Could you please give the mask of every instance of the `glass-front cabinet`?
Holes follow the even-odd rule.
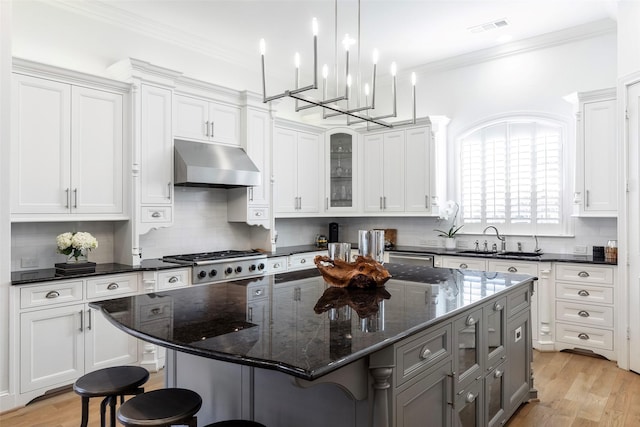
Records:
[[[356,184],[356,180],[358,168],[358,134],[348,129],[342,129],[338,128],[327,133],[327,160],[326,164],[328,169],[326,172],[327,181],[326,186],[327,192],[325,202],[325,207],[327,211],[354,211],[357,207],[355,202],[357,189]]]

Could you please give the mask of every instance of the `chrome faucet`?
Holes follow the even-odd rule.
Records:
[[[539,248],[538,238],[534,233],[533,237],[535,241],[535,245],[534,252],[539,253],[543,251],[541,250],[543,249]]]
[[[491,229],[495,230],[496,236],[501,242],[501,252],[506,252],[506,239],[505,237],[500,235],[498,229],[494,226],[488,226],[484,229],[483,234],[486,234],[487,229]]]

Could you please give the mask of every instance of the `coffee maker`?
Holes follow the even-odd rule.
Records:
[[[333,222],[329,224],[329,231],[328,242],[331,243],[339,242],[339,224],[334,222]]]

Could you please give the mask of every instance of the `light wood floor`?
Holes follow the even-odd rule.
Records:
[[[640,427],[640,375],[618,369],[615,363],[591,357],[568,353],[546,353],[534,352],[533,368],[536,387],[539,393],[539,401],[533,402],[523,405],[507,425],[511,427],[572,427],[615,426]],[[78,427],[80,423],[80,398],[71,391],[60,395],[35,402],[24,408],[0,415],[0,427]],[[90,426],[99,426],[99,399],[91,399]],[[144,388],[148,391],[163,386],[163,373],[153,374]]]

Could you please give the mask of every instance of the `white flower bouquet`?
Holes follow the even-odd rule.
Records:
[[[70,258],[73,257],[77,261],[79,257],[86,255],[86,252],[98,247],[98,240],[88,232],[67,232],[58,235],[56,239],[58,252],[66,255]]]
[[[465,224],[458,226],[457,227],[456,222],[459,211],[459,203],[452,201],[447,201],[446,208],[443,213],[439,217],[440,222],[443,220],[448,222],[451,217],[453,218],[451,222],[451,226],[448,230],[438,229],[434,229],[434,231],[439,232],[438,236],[446,238],[454,238],[455,236]]]

